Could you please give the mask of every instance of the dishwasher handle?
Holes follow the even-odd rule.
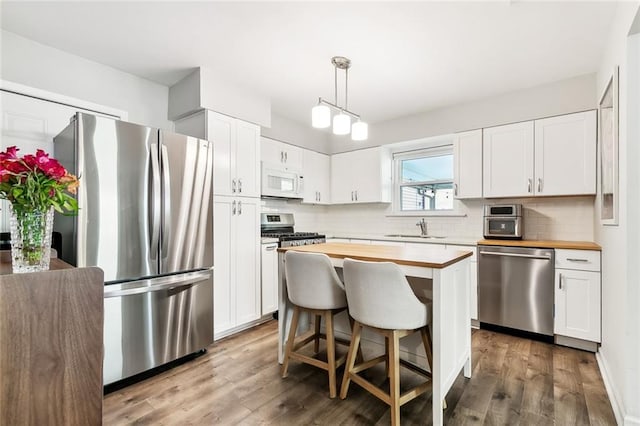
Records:
[[[480,251],[480,254],[484,255],[499,256],[509,257],[528,258],[532,259],[551,260],[551,256],[535,255],[526,254],[510,253],[506,253],[486,251]]]

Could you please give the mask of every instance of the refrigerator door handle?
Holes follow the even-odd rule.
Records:
[[[158,249],[154,250],[158,245],[160,235],[160,222],[161,218],[160,207],[160,193],[161,189],[160,172],[160,167],[157,150],[158,148],[157,144],[151,144],[150,147],[151,167],[152,181],[152,194],[151,211],[149,224],[151,228],[150,249],[150,259],[155,260]]]
[[[167,276],[151,279],[138,281],[134,283],[114,284],[105,286],[104,295],[105,298],[119,297],[152,292],[182,288],[187,288],[197,283],[209,280],[211,277],[211,270],[207,270],[184,274]]]
[[[163,204],[162,234],[161,252],[166,255],[168,249],[169,233],[169,228],[171,221],[171,202],[170,179],[169,161],[167,147],[163,144],[161,147],[162,162],[161,164],[163,184],[162,182],[163,192],[162,196]]]

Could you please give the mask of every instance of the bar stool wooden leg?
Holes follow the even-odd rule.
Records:
[[[359,346],[356,358],[356,363],[362,363],[364,359],[361,346]],[[348,316],[349,321],[350,323],[351,331],[353,332],[355,320],[350,316]]]
[[[328,367],[329,378],[330,398],[335,398],[337,394],[336,386],[336,370],[335,347],[333,324],[333,312],[327,311],[325,315],[326,336]]]
[[[287,373],[290,355],[293,350],[296,332],[298,325],[300,313],[300,309],[298,306],[294,306],[294,310],[289,332],[288,340],[287,340],[283,363],[282,365],[281,374],[283,378],[287,377]]]
[[[420,332],[425,350],[426,355],[429,366],[430,371],[433,371],[433,366],[432,339],[428,327],[428,325],[420,330]]]
[[[341,387],[340,396],[341,399],[345,399],[347,395],[348,390],[351,379],[350,375],[355,363],[356,358],[356,354],[358,353],[360,345],[360,338],[362,329],[362,325],[356,320],[354,323],[352,334],[351,341],[345,366],[344,374]]]
[[[393,330],[387,340],[390,340],[389,345],[388,359],[390,370],[389,379],[390,377],[390,394],[391,422],[392,426],[400,426],[400,384],[399,339],[397,330]]]
[[[384,336],[385,346],[385,356],[386,354],[385,363],[385,375],[390,378],[390,374],[391,374],[390,370],[389,345],[389,340],[388,336]]]
[[[319,315],[315,315],[315,326],[314,353],[318,354],[319,350],[320,337],[321,319],[322,317]]]

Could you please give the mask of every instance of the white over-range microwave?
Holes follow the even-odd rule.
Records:
[[[303,177],[300,171],[282,167],[281,165],[276,165],[262,162],[262,188],[261,193],[262,197],[287,198],[301,199],[303,192]]]

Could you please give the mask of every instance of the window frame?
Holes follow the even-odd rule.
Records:
[[[392,154],[393,168],[393,203],[392,211],[394,216],[457,216],[456,199],[453,197],[453,204],[451,209],[431,210],[402,210],[401,201],[401,193],[403,187],[420,185],[421,184],[428,184],[451,183],[453,188],[455,179],[453,165],[454,157],[453,142],[432,146],[423,146],[419,148],[405,151],[397,151]],[[402,161],[421,158],[442,156],[445,155],[452,155],[452,175],[451,179],[426,181],[406,183],[402,184],[402,169],[401,165]]]

